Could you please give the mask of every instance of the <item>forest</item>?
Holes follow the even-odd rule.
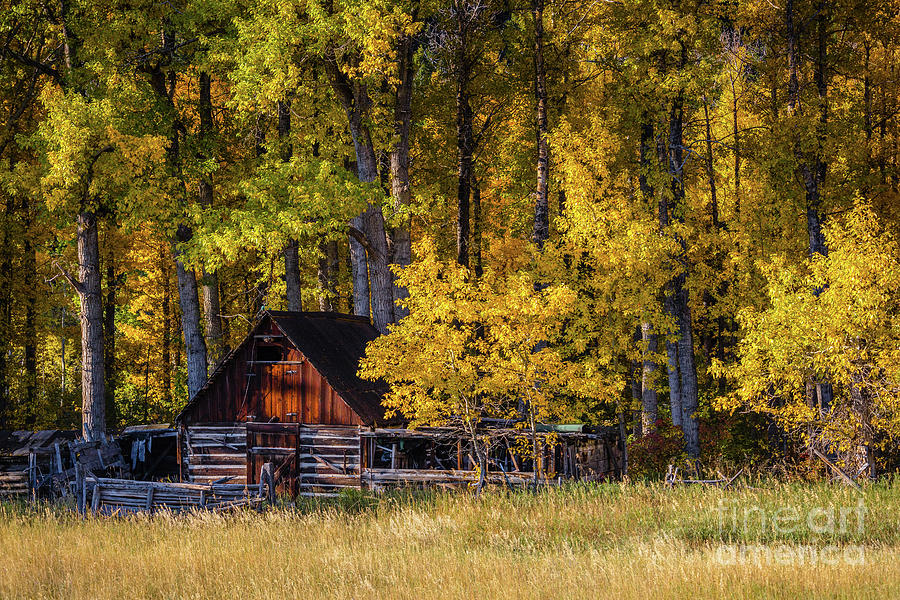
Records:
[[[632,473],[658,474],[679,458],[795,465],[821,449],[854,473],[874,476],[897,468],[900,431],[900,146],[899,3],[829,0],[725,1],[657,0],[173,0],[0,0],[0,429],[82,428],[88,440],[128,424],[170,421],[264,310],[335,311],[367,316],[383,335],[370,345],[361,373],[392,385],[386,406],[417,424],[488,418],[615,425],[627,433]]]

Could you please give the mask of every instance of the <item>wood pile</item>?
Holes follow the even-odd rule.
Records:
[[[0,431],[0,498],[30,495],[46,477],[57,470],[56,464],[59,448],[75,438],[75,432],[56,430],[43,430],[41,431]]]
[[[121,478],[131,478],[132,474],[129,461],[125,460],[118,442],[114,439],[102,439],[104,440],[90,441],[80,440],[69,443],[68,448],[73,465],[79,465],[83,472],[114,474]]]
[[[0,472],[0,497],[10,497],[23,495],[27,495],[30,489],[29,480],[29,471],[26,469],[5,470]]]
[[[78,472],[127,478],[132,478],[128,462],[124,458],[117,440],[105,437],[97,441],[74,440],[63,444],[55,443],[52,450],[49,466],[46,472],[37,469],[31,483],[34,496],[51,497],[64,497],[75,492]]]
[[[729,488],[743,472],[743,468],[738,471],[734,476],[726,477],[720,473],[718,478],[703,479],[697,478],[679,478],[679,468],[669,464],[664,481],[666,487],[673,487],[676,485],[689,485],[696,484],[710,486],[719,486],[725,488]]]

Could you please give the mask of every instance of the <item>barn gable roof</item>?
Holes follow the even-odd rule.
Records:
[[[388,390],[387,384],[381,381],[375,382],[363,380],[357,374],[360,361],[365,354],[366,345],[380,334],[370,323],[368,318],[332,312],[317,312],[305,313],[269,311],[269,315],[288,339],[312,364],[351,408],[369,425],[384,421],[385,411],[381,403],[382,397]]]
[[[385,411],[381,403],[382,397],[388,390],[387,384],[381,381],[373,382],[359,378],[357,372],[367,344],[379,335],[367,318],[339,313],[327,312],[303,312],[267,311],[252,329],[246,338],[219,363],[208,379],[206,384],[196,393],[175,420],[180,422],[192,407],[207,391],[211,382],[232,364],[239,350],[251,341],[261,326],[268,318],[273,321],[291,344],[297,348],[352,410],[368,425],[383,424]]]

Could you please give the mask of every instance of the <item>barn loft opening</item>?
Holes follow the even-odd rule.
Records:
[[[256,361],[259,362],[279,362],[284,360],[284,347],[277,345],[261,345],[257,348]]]

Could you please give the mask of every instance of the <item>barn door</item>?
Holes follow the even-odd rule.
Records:
[[[360,443],[359,428],[355,426],[323,426],[286,423],[247,423],[247,481],[250,486],[258,485],[262,465],[272,462],[276,488],[279,493],[295,495],[324,497],[335,496],[343,489],[360,487]]]
[[[275,487],[278,493],[294,496],[297,494],[299,458],[298,433],[299,425],[286,423],[247,423],[247,482],[250,487],[258,485],[263,464],[271,463]]]

